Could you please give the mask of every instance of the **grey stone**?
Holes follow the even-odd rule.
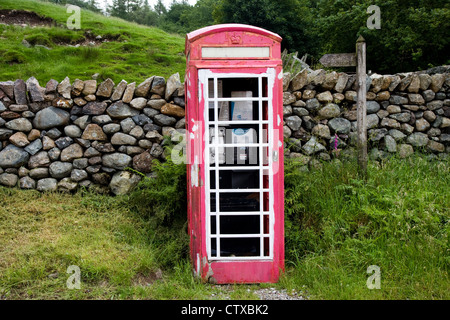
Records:
[[[307,77],[308,73],[307,69],[304,69],[304,70],[296,74],[292,79],[290,83],[290,90],[293,91],[297,91],[302,89],[307,83]]]
[[[61,150],[59,148],[55,147],[51,149],[48,152],[48,156],[50,159],[50,160],[54,161],[58,160],[61,153]]]
[[[14,90],[14,98],[17,104],[25,105],[27,104],[26,89],[26,83],[21,79],[17,79],[14,83],[13,92]]]
[[[111,144],[116,145],[135,145],[137,141],[136,138],[130,135],[120,132],[118,132],[113,135],[111,139]]]
[[[161,110],[162,107],[167,103],[165,99],[152,99],[147,102],[147,106],[156,110]]]
[[[381,108],[379,103],[375,101],[367,101],[366,104],[366,108],[367,114],[370,114],[378,112],[380,109]]]
[[[36,179],[47,178],[49,175],[49,169],[45,167],[38,167],[40,168],[35,168],[29,171],[29,176],[34,179]]]
[[[36,189],[41,192],[57,191],[57,180],[53,178],[43,178],[45,179],[38,180]]]
[[[165,115],[161,114],[157,114],[159,115],[154,116],[154,120],[156,124],[163,126],[173,126],[177,121],[176,119],[170,116]]]
[[[385,127],[397,129],[400,129],[401,127],[400,123],[395,119],[387,118],[383,118],[380,125],[382,126],[380,127]],[[396,115],[391,115],[394,116]]]
[[[160,157],[163,154],[164,150],[161,145],[157,144],[159,143],[154,143],[150,151],[150,155],[156,158]]]
[[[28,132],[32,130],[33,128],[32,124],[31,123],[28,119],[24,118],[17,118],[19,119],[14,119],[10,121],[5,124],[6,128],[17,131]]]
[[[322,118],[327,119],[333,118],[339,116],[339,115],[341,111],[338,105],[337,105],[333,103],[329,103],[318,111],[318,115]]]
[[[402,139],[406,138],[406,135],[400,131],[396,129],[392,129],[390,130],[389,131],[389,135],[393,137],[396,141],[402,140]]]
[[[107,107],[107,103],[106,102],[102,102],[90,101],[92,102],[88,102],[82,109],[82,114],[87,115],[102,115],[105,111]]]
[[[320,105],[319,101],[315,98],[314,98],[306,101],[306,105],[305,107],[308,111],[312,111],[317,110],[320,106]]]
[[[319,137],[319,138],[330,139],[331,135],[330,134],[330,130],[328,126],[323,124],[317,124],[312,130],[312,134]]]
[[[368,130],[368,140],[371,141],[379,141],[387,135],[388,131],[387,129],[383,128],[379,129],[374,129]]]
[[[438,153],[443,152],[445,151],[445,147],[444,144],[431,140],[429,140],[427,144],[427,150],[431,152]]]
[[[389,100],[390,104],[401,105],[408,104],[408,99],[404,97],[396,95],[391,95],[390,99]]]
[[[326,73],[324,81],[322,84],[322,88],[325,90],[332,90],[335,86],[337,82],[338,78],[338,73],[334,71]],[[331,102],[330,100],[329,102]]]
[[[378,126],[379,122],[379,118],[377,114],[370,114],[366,116],[367,125],[367,129],[377,128],[376,127]]]
[[[422,92],[422,95],[425,101],[425,102],[429,102],[433,100],[435,98],[435,94],[434,91],[430,90],[426,90]]]
[[[119,124],[112,123],[103,126],[103,131],[107,134],[113,134],[120,131],[121,127]]]
[[[61,137],[55,141],[56,146],[60,149],[63,149],[67,147],[73,143],[73,139],[69,137]]]
[[[285,119],[286,125],[288,125],[291,130],[295,131],[299,130],[302,123],[302,119],[299,117],[295,115],[296,116],[290,116],[286,118]]]
[[[318,142],[316,138],[313,135],[310,140],[302,147],[302,149],[307,155],[311,155],[315,153],[321,152],[326,150],[325,146],[324,146]]]
[[[15,174],[6,173],[2,173],[1,175],[0,173],[0,184],[9,187],[13,187],[17,184],[18,180],[18,176]]]
[[[33,121],[34,128],[39,129],[48,129],[59,126],[66,125],[69,121],[70,116],[68,112],[58,108],[52,107],[48,107],[37,112],[37,113]]]
[[[65,77],[65,78],[62,82],[58,84],[57,89],[58,93],[67,99],[71,99],[71,93],[72,87],[70,81],[71,80],[67,77]]]
[[[420,132],[427,131],[430,127],[431,126],[429,122],[425,119],[423,118],[419,118],[421,119],[416,120],[415,124],[416,130]]]
[[[412,104],[417,105],[421,105],[425,104],[425,100],[421,94],[408,94],[409,103]]]
[[[71,125],[64,127],[64,132],[68,137],[75,138],[81,137],[82,132],[80,128],[78,126],[74,125]]]
[[[430,102],[426,105],[428,110],[433,110],[431,111],[439,109],[443,107],[443,101],[441,100],[435,100]]]
[[[388,135],[387,134],[384,138],[386,150],[391,153],[395,153],[397,150],[397,144],[395,140],[392,136]]]
[[[295,102],[296,100],[296,96],[289,92],[284,92],[283,95],[283,104],[284,106],[289,105]]]
[[[299,107],[294,107],[293,109],[293,113],[299,116],[305,116],[309,115],[308,109],[307,111],[305,108]]]
[[[349,133],[351,128],[351,124],[350,121],[344,118],[334,118],[328,122],[328,126],[329,126],[333,133],[335,132],[343,134],[347,134]]]
[[[283,108],[283,114],[284,118],[285,116],[289,116],[292,115],[292,106],[288,105],[284,105]]]
[[[435,74],[431,76],[431,80],[430,89],[434,91],[435,93],[439,91],[442,87],[445,81],[445,75],[443,74]]]
[[[8,129],[0,128],[0,140],[5,140],[9,139],[9,137],[13,134],[13,130]]]
[[[410,156],[414,153],[414,150],[412,146],[408,144],[402,144],[398,145],[398,154],[400,158],[406,158]]]
[[[127,86],[127,82],[125,80],[121,80],[121,81],[116,87],[111,97],[112,102],[113,101],[116,101],[121,99]]]
[[[79,169],[73,169],[70,176],[71,180],[76,181],[74,182],[79,182],[88,178],[88,174],[85,170]]]
[[[44,101],[44,97],[45,89],[40,86],[38,81],[35,77],[31,77],[27,80],[26,85],[27,89],[30,94],[31,100],[31,101],[36,102],[40,102]]]
[[[138,115],[132,117],[132,118],[135,123],[140,126],[144,126],[146,124],[150,124],[154,122],[146,115],[144,114],[140,114]]]
[[[95,80],[88,80],[84,81],[84,86],[82,92],[82,94],[86,96],[95,94],[97,89],[97,80],[93,79]]]
[[[139,114],[139,110],[132,108],[126,104],[121,101],[118,101],[113,103],[110,107],[108,107],[106,111],[109,116],[114,119],[124,119]]]
[[[315,86],[319,86],[324,82],[326,73],[323,69],[316,69],[318,70],[314,70],[307,75],[307,83],[311,84]]]
[[[136,126],[131,130],[129,134],[137,139],[142,139],[145,135],[144,131],[141,126]]]
[[[110,182],[109,186],[112,192],[116,195],[121,195],[129,193],[133,188],[134,189],[141,179],[139,175],[131,173],[127,171],[122,171],[114,174]]]
[[[147,99],[142,97],[139,97],[134,99],[130,102],[130,106],[136,109],[141,110],[145,107],[147,103]]]
[[[123,170],[131,164],[132,158],[129,156],[125,154],[119,153],[111,153],[113,154],[108,154],[103,156],[102,158],[102,162],[103,166],[108,167],[119,170]]]
[[[97,96],[107,98],[111,97],[112,91],[115,85],[111,78],[107,78],[106,80],[101,83],[98,87],[96,94]]]
[[[78,186],[77,182],[73,181],[70,178],[66,177],[68,178],[63,178],[62,180],[58,182],[57,187],[58,190],[64,192],[72,192],[76,190]]]
[[[136,84],[137,83],[133,82],[127,85],[123,95],[122,100],[125,103],[130,103],[133,98],[135,90]]]
[[[165,94],[166,84],[165,78],[159,76],[155,76],[152,83],[150,91],[150,93],[153,93],[162,96]]]
[[[120,123],[121,128],[124,133],[129,133],[136,125],[136,123],[131,119],[133,118],[127,118],[123,120]]]
[[[422,147],[426,146],[429,140],[428,136],[426,134],[419,132],[415,132],[408,136],[406,141],[410,144],[415,147]]]
[[[74,143],[61,151],[61,153],[60,157],[61,161],[72,161],[75,159],[83,157],[83,151],[82,147],[78,144]]]
[[[159,110],[152,108],[144,108],[143,111],[144,115],[148,116],[151,119],[153,119],[154,116],[160,113],[159,111],[160,109]]]
[[[151,87],[152,82],[154,78],[155,77],[152,77],[148,78],[143,82],[136,87],[134,94],[137,97],[147,97],[149,91]]]
[[[180,77],[179,73],[178,73],[171,75],[168,79],[166,85],[165,96],[165,100],[169,102],[171,97],[179,87],[181,87],[181,84]]]
[[[391,114],[389,117],[396,120],[400,122],[409,122],[411,119],[411,113],[407,112],[402,112],[404,113]]]
[[[49,169],[50,176],[57,179],[59,179],[70,176],[73,167],[72,163],[66,162],[57,161],[50,164]]]
[[[427,90],[429,86],[431,83],[431,76],[427,74],[419,74],[420,85],[420,89],[423,90]]]
[[[58,84],[58,81],[52,79],[48,81],[46,85],[45,94],[52,94],[56,93],[57,88]]]
[[[28,167],[29,169],[33,169],[39,167],[47,167],[50,163],[50,159],[47,152],[45,151],[41,151],[36,154],[30,157],[28,163]]]
[[[21,178],[20,177],[19,183],[19,187],[22,189],[35,189],[36,187],[36,181],[30,177],[26,176]]]
[[[12,81],[2,81],[4,82],[0,82],[0,90],[2,90],[10,99],[14,99],[14,82]]]
[[[41,139],[36,139],[26,147],[23,149],[26,151],[31,155],[34,155],[38,152],[43,148],[43,145]]]
[[[22,149],[11,144],[7,146],[1,151],[0,152],[0,167],[3,168],[18,168],[28,162],[30,156],[28,152],[27,152]]]
[[[62,133],[56,128],[54,128],[46,132],[46,136],[47,136],[52,139],[59,139],[57,138],[61,137]]]

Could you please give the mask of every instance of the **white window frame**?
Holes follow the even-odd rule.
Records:
[[[199,88],[199,102],[203,97],[204,106],[205,132],[205,148],[203,158],[205,162],[205,189],[206,211],[205,215],[206,235],[206,245],[208,260],[212,261],[267,260],[273,261],[274,251],[274,210],[273,185],[272,155],[273,125],[273,91],[276,73],[274,68],[268,68],[265,73],[215,73],[208,69],[202,69],[198,70]],[[215,154],[219,155],[219,147],[236,146],[238,144],[210,143],[209,129],[210,125],[214,127],[215,136],[218,137],[218,126],[237,123],[245,125],[252,124],[258,124],[258,143],[241,144],[242,146],[259,147],[259,165],[250,165],[227,167],[220,167],[219,160],[211,165],[209,154],[210,148],[215,148]],[[226,78],[258,78],[258,97],[244,98],[231,97],[227,98],[218,98],[218,80]],[[258,101],[258,120],[245,121],[241,120],[233,121],[218,121],[219,111],[218,104],[222,101]],[[259,170],[259,188],[249,189],[219,189],[219,170]],[[241,212],[220,212],[220,193],[232,193],[249,193],[258,192],[260,197],[259,211]],[[239,215],[259,215],[260,221],[259,234],[220,234],[220,216],[237,216]],[[224,238],[259,238],[260,242],[259,256],[228,256],[224,257],[220,256],[220,240]],[[211,214],[210,201],[211,193],[215,193],[216,211]],[[214,102],[214,121],[209,121],[209,103]],[[267,78],[267,97],[263,97],[262,78]],[[216,256],[211,256],[211,241],[214,237],[216,241]],[[213,190],[210,185],[210,171],[214,171],[216,184]],[[209,98],[209,80],[213,80],[214,86],[214,96]],[[211,235],[211,218],[216,218],[216,233]],[[269,254],[264,256],[264,241],[267,237],[269,241]],[[263,102],[267,102],[267,120],[263,120]],[[264,233],[264,216],[268,216],[268,234]],[[268,210],[264,211],[264,194],[268,194]],[[269,188],[264,188],[264,175],[268,176]],[[263,125],[267,125],[267,138],[263,139]],[[267,149],[267,163],[263,163],[263,153]]]

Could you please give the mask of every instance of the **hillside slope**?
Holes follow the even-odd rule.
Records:
[[[53,78],[59,81],[68,76],[72,79],[78,78],[83,80],[90,79],[95,72],[100,75],[99,79],[111,78],[116,83],[122,79],[139,82],[153,75],[168,77],[177,71],[183,76],[185,67],[184,46],[184,37],[168,34],[160,29],[143,26],[116,18],[103,16],[86,10],[81,10],[81,30],[69,30],[65,24],[72,13],[67,13],[65,7],[35,0],[0,0],[0,81],[13,80],[18,78],[27,79],[32,76],[36,77],[42,84]]]

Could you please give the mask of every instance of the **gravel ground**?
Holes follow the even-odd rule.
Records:
[[[249,288],[247,292],[251,292],[257,296],[261,300],[308,300],[308,296],[302,291],[298,292],[294,289],[288,293],[286,289],[281,289],[281,290],[274,288],[262,288],[254,290]],[[214,299],[230,299],[229,292],[234,290],[230,285],[222,285],[221,288],[224,291],[217,294],[216,292],[210,296]]]
[[[278,290],[274,288],[266,288],[262,289],[258,289],[253,292],[262,300],[306,300],[306,298],[293,289],[290,293],[291,294],[288,294],[286,289]]]

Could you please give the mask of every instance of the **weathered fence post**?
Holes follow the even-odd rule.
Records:
[[[367,163],[368,159],[367,148],[367,132],[366,109],[366,46],[365,39],[360,35],[356,42],[357,64],[357,81],[358,85],[357,98],[357,137],[358,159],[358,164],[360,172],[361,172],[365,178],[367,174]]]

